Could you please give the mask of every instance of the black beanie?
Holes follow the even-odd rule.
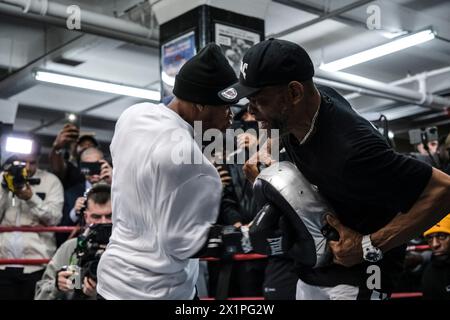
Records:
[[[196,55],[184,64],[176,76],[173,94],[177,97],[183,100],[204,105],[222,105],[227,104],[219,98],[218,93],[222,90],[233,84],[237,81],[237,77],[234,71],[222,53],[220,47],[213,43],[211,43],[206,46]]]

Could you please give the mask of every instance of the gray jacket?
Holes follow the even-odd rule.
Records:
[[[63,243],[59,248],[47,266],[41,280],[36,283],[35,296],[35,300],[70,300],[73,296],[73,292],[62,292],[57,289],[55,284],[56,280],[56,274],[63,266],[73,265],[77,263],[76,256],[74,252],[77,245],[77,238],[72,238]]]

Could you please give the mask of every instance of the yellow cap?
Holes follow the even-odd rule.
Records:
[[[427,236],[434,233],[438,233],[440,232],[450,234],[450,214],[445,217],[439,222],[434,226],[428,230],[424,233],[424,236]]]

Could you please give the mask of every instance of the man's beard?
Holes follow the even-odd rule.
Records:
[[[266,122],[268,128],[266,129],[276,129],[280,132],[278,132],[280,138],[284,137],[290,133],[288,127],[288,117],[285,113],[281,113],[275,118],[271,119]]]
[[[271,125],[273,129],[274,128],[279,130],[279,132],[278,133],[280,138],[281,138],[288,135],[290,133],[288,128],[287,121],[288,120],[273,120]]]

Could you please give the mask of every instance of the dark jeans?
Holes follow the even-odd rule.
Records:
[[[294,264],[292,260],[284,258],[270,257],[268,263],[265,274],[264,287],[264,297],[268,300],[296,300],[296,291],[298,276],[293,270]]]
[[[40,280],[44,271],[44,270],[37,271],[32,273],[23,273],[23,268],[7,268],[4,270],[0,270],[0,300],[33,300],[34,298],[35,288],[36,282]]]

